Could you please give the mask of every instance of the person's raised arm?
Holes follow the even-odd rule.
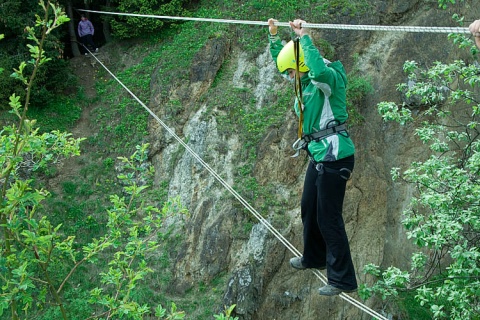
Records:
[[[274,23],[278,21],[270,17],[270,19],[268,19],[268,22],[270,35],[276,35],[278,31],[278,27]]]
[[[278,34],[278,26],[275,25],[276,22],[279,22],[275,19],[272,18],[268,19],[269,33],[268,39],[269,38],[271,56],[276,63],[278,55],[279,54],[283,47],[283,45],[280,38]]]

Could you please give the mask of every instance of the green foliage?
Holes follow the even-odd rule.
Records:
[[[460,48],[464,48],[469,49],[473,56],[479,53],[479,49],[471,38],[464,34],[453,34],[453,33],[448,35],[448,38],[452,40],[454,44],[455,44]],[[465,17],[462,17],[456,14],[455,13],[452,17],[453,20],[457,22],[459,26],[465,26]]]
[[[18,63],[16,63],[14,58],[7,54],[0,53],[0,65],[2,65],[2,71],[5,71],[0,73],[0,100],[2,103],[0,106],[0,110],[9,110],[9,105],[2,102],[7,101],[11,94],[14,93],[17,95],[24,95],[24,90],[20,82],[11,77],[8,71],[13,70],[14,66],[18,66]],[[8,91],[6,90],[8,87]]]
[[[100,273],[100,281],[104,286],[91,289],[90,303],[101,305],[100,317],[107,315],[116,318],[122,318],[126,316],[138,319],[152,310],[146,305],[142,305],[132,299],[133,292],[140,281],[153,271],[146,261],[149,255],[154,254],[158,247],[157,239],[164,219],[178,212],[186,212],[177,201],[167,202],[161,211],[152,206],[145,206],[135,200],[148,185],[138,185],[136,181],[143,181],[146,176],[153,174],[152,170],[143,165],[148,153],[147,145],[143,145],[129,158],[121,157],[124,168],[124,174],[119,175],[119,179],[125,183],[124,191],[129,197],[125,198],[114,195],[110,197],[113,207],[108,212],[107,235],[96,240],[92,244],[83,247],[84,255],[89,256],[96,250],[98,245],[105,246],[114,246],[115,251],[108,264],[108,271]],[[172,306],[170,313],[170,319],[182,319],[181,312],[176,312],[176,307]],[[162,307],[157,307],[158,311]]]
[[[10,71],[19,66],[21,62],[31,58],[32,52],[38,56],[39,52],[35,53],[31,50],[36,50],[36,46],[32,46],[31,42],[39,44],[41,31],[44,27],[48,36],[42,43],[42,54],[57,57],[63,55],[63,45],[60,40],[62,33],[61,28],[49,28],[53,24],[63,24],[70,19],[60,13],[59,7],[54,7],[44,1],[30,0],[24,1],[9,1],[0,5],[0,20],[4,26],[6,40],[3,44],[0,53],[0,63],[8,72],[0,73],[0,100],[5,101],[12,92],[25,99],[25,91],[21,83],[16,80],[17,74],[10,75]],[[36,108],[45,106],[46,101],[53,98],[53,93],[57,93],[73,83],[73,79],[69,77],[70,72],[67,67],[68,61],[56,59],[47,64],[43,64],[36,71],[36,80],[32,85],[30,92],[30,105]],[[27,62],[23,67],[25,72],[32,73],[33,67],[32,63]],[[47,9],[50,19],[44,25],[42,21],[45,15]],[[6,105],[2,105],[1,109],[7,109]],[[31,18],[36,14],[36,19]]]
[[[401,291],[398,295],[395,300],[395,306],[399,308],[399,313],[404,314],[406,318],[410,314],[410,318],[414,318],[416,320],[432,320],[432,314],[429,309],[425,308],[426,307],[420,305],[415,299],[415,291]]]
[[[363,123],[364,120],[362,116],[359,111],[359,106],[363,104],[365,97],[373,92],[373,88],[371,84],[371,80],[362,76],[358,68],[354,68],[348,75],[347,97],[347,109],[349,116],[349,125],[355,125]],[[357,65],[358,56],[355,56],[354,59],[356,61],[355,65]]]
[[[440,8],[445,9],[447,9],[450,4],[456,4],[457,1],[455,0],[438,0],[438,4]],[[463,0],[460,0],[460,2],[463,2]]]
[[[234,304],[227,308],[226,306],[223,314],[215,315],[214,316],[215,319],[218,320],[238,320],[238,317],[232,317],[231,315],[236,305]]]
[[[171,16],[181,16],[187,13],[182,7],[188,2],[184,0],[161,1],[143,0],[118,0],[117,10],[121,12],[148,15]],[[162,19],[127,16],[125,17],[118,17],[111,21],[112,28],[116,36],[123,39],[129,38],[133,38],[145,35],[146,33],[159,32],[164,24]]]
[[[480,101],[478,91],[480,80],[477,66],[463,61],[455,61],[449,64],[437,62],[429,68],[421,68],[415,61],[408,61],[403,65],[411,85],[400,84],[397,88],[416,104],[398,106],[391,102],[381,102],[377,108],[385,120],[411,126],[417,137],[431,150],[424,158],[412,163],[408,169],[392,168],[393,179],[414,185],[418,192],[411,198],[409,207],[405,210],[403,223],[408,236],[419,249],[411,258],[411,271],[404,271],[391,267],[382,272],[378,267],[370,265],[365,268],[365,272],[380,279],[372,287],[363,286],[360,293],[364,299],[376,294],[387,301],[403,290],[416,290],[415,299],[420,306],[427,307],[433,319],[479,319],[480,307],[478,303],[480,279],[480,254],[478,249],[480,236],[479,210],[480,188],[480,138],[479,125]]]
[[[374,287],[369,287],[364,284],[361,284],[359,292],[360,297],[365,300],[369,299],[374,295],[380,296],[384,300],[398,297],[399,292],[398,289],[404,287],[409,283],[410,279],[409,273],[394,267],[390,267],[382,271],[379,267],[372,264],[364,266],[364,273],[372,275],[380,279],[376,283]]]
[[[2,254],[0,261],[1,277],[0,314],[9,309],[12,319],[18,319],[20,313],[26,318],[33,307],[45,305],[49,292],[52,300],[56,302],[64,316],[65,312],[57,291],[53,290],[54,277],[49,268],[58,264],[58,256],[71,255],[72,236],[63,238],[59,234],[60,225],[53,226],[44,215],[38,215],[39,205],[48,195],[47,190],[31,188],[32,180],[28,178],[32,172],[56,163],[63,158],[79,154],[79,144],[82,139],[71,139],[69,134],[53,131],[49,133],[40,134],[35,127],[35,121],[26,118],[32,86],[37,70],[50,59],[45,56],[43,48],[45,37],[67,19],[61,10],[49,2],[45,5],[42,0],[40,4],[46,13],[43,19],[37,16],[35,27],[27,27],[28,38],[35,44],[29,46],[31,60],[21,63],[12,75],[26,87],[26,100],[22,109],[20,97],[14,94],[10,97],[11,112],[18,118],[18,125],[4,127],[0,136],[2,147],[0,155],[0,179],[3,183],[1,191],[0,216],[0,228],[4,240],[0,246]],[[25,73],[25,68],[28,64],[34,69],[30,75]],[[43,31],[40,39],[36,37],[36,27]],[[53,11],[54,19],[48,19],[49,10]],[[37,283],[36,273],[44,280]]]
[[[36,0],[25,0],[23,1],[8,1],[3,2],[0,8],[0,20],[4,26],[2,26],[2,33],[5,33],[6,40],[15,35],[22,34],[25,27],[32,20],[32,16],[38,11],[39,7],[39,2]]]
[[[66,319],[73,318],[127,318],[139,319],[151,309],[146,305],[137,303],[133,298],[137,284],[152,270],[145,261],[158,247],[158,238],[163,219],[173,214],[186,211],[176,201],[170,201],[160,210],[140,200],[140,195],[147,187],[148,178],[153,172],[151,167],[144,165],[148,154],[148,145],[138,146],[136,152],[129,158],[119,158],[123,164],[122,173],[118,178],[122,182],[125,196],[110,196],[112,206],[108,211],[108,219],[105,232],[80,248],[75,242],[75,236],[63,234],[61,224],[52,224],[41,204],[49,195],[48,190],[32,188],[32,180],[27,178],[31,173],[56,163],[64,158],[79,154],[79,144],[82,139],[71,139],[70,134],[57,131],[40,134],[33,121],[25,117],[30,93],[37,69],[50,59],[44,55],[42,48],[44,40],[51,30],[63,22],[62,12],[48,1],[45,10],[50,6],[55,13],[55,20],[37,20],[37,26],[44,26],[41,40],[32,36],[35,45],[30,46],[33,69],[31,76],[25,70],[26,63],[21,63],[15,74],[27,89],[25,105],[22,109],[20,96],[13,94],[10,99],[11,112],[18,118],[19,124],[4,127],[0,136],[2,146],[0,153],[1,180],[0,227],[4,241],[0,243],[1,256],[0,261],[1,276],[0,315],[9,310],[12,320],[37,318],[43,314],[47,317]],[[72,276],[87,264],[97,262],[100,254],[108,249],[109,254],[103,257],[108,259],[108,270],[100,273],[99,286],[89,291],[90,302],[96,306],[91,310],[83,303],[80,308],[70,309],[68,303],[81,301],[85,297],[86,289],[80,287],[76,295],[72,289],[63,297],[63,292]],[[183,319],[183,314],[173,305],[168,314],[159,306],[156,310],[168,319]],[[76,183],[66,182],[62,185],[67,195],[76,193]],[[94,310],[100,312],[96,316]],[[83,315],[78,314],[82,309]]]
[[[185,317],[185,313],[181,311],[177,311],[176,303],[172,303],[170,311],[170,313],[166,319],[171,320],[175,320],[184,319]],[[163,308],[159,305],[155,310],[155,316],[161,319],[165,317],[167,314],[167,310]]]

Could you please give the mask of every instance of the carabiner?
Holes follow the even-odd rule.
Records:
[[[298,157],[300,153],[300,150],[304,148],[305,142],[300,138],[299,138],[293,143],[292,148],[296,151],[294,155],[290,156],[293,157],[291,158]],[[300,143],[303,141],[303,142],[301,145]]]

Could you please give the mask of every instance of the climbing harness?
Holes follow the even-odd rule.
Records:
[[[303,135],[303,140],[307,143],[311,142],[312,141],[319,141],[327,137],[335,134],[344,132],[347,133],[346,127],[345,123],[336,126],[330,127],[329,127],[323,130],[318,131],[308,135]]]
[[[331,127],[312,133],[313,134],[304,135],[297,139],[291,147],[298,152],[303,149],[306,150],[309,142],[313,141],[317,142],[327,137],[337,134],[345,133],[348,135],[347,129],[345,123],[335,126]]]
[[[350,169],[346,168],[336,169],[330,168],[324,165],[324,163],[317,163],[313,162],[315,166],[315,169],[319,172],[317,173],[322,174],[325,172],[334,174],[338,174],[341,178],[347,181],[351,178],[352,172]]]
[[[325,166],[323,162],[317,162],[311,154],[308,149],[308,144],[312,141],[318,142],[327,137],[337,134],[344,134],[348,135],[347,129],[345,123],[343,123],[338,125],[306,135],[304,135],[301,139],[297,139],[292,147],[298,152],[302,149],[306,150],[311,162],[312,162],[319,174],[323,174],[325,172],[329,173],[338,174],[342,178],[347,181],[351,178],[352,172],[351,170],[347,168],[335,169]]]

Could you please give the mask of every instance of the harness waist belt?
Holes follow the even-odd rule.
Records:
[[[339,125],[315,132],[311,134],[303,136],[302,139],[304,142],[308,143],[312,141],[317,141],[322,139],[328,136],[335,134],[339,132],[346,131],[346,126],[345,124],[341,124]]]
[[[304,149],[308,151],[307,147],[309,142],[314,141],[318,141],[329,136],[342,132],[347,132],[345,123],[339,125],[322,130],[313,133],[308,135],[304,135],[301,139],[299,138],[293,143],[292,148],[297,152],[291,157],[298,157],[300,149]]]

